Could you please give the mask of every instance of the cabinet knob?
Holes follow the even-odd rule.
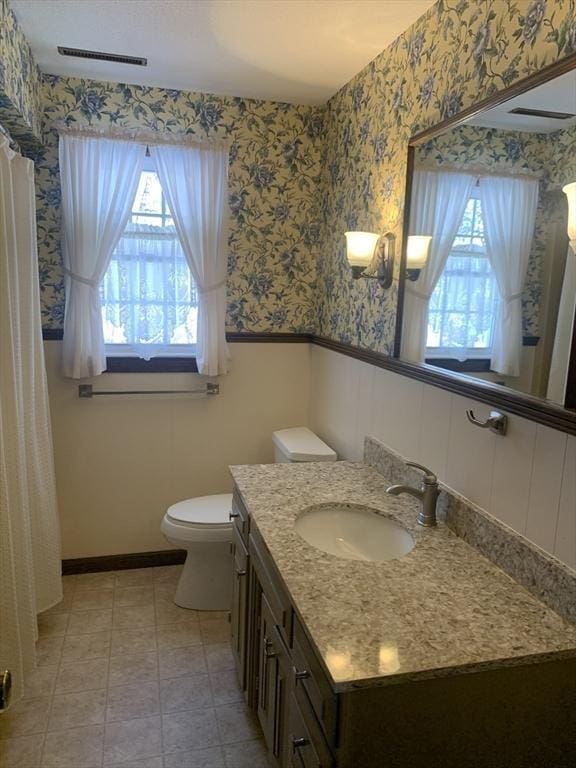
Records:
[[[294,667],[293,670],[294,679],[297,681],[306,679],[310,677],[310,672],[307,670],[298,670],[298,669]]]
[[[229,514],[229,520],[232,520],[240,516],[238,512],[234,511],[230,511]]]
[[[299,737],[291,736],[291,740],[292,750],[293,754],[295,754],[297,749],[301,748],[305,746],[309,743],[307,739],[303,737]]]
[[[265,637],[264,642],[264,656],[267,658],[274,658],[276,655],[272,641]]]
[[[237,577],[242,577],[246,575],[246,571],[241,569],[236,569],[236,573]]]

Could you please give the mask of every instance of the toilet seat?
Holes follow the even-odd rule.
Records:
[[[232,506],[232,494],[216,494],[207,496],[191,498],[177,503],[169,507],[162,522],[162,529],[165,535],[183,542],[222,542],[231,541],[232,533],[232,525],[229,516]]]

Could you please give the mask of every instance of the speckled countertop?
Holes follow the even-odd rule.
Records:
[[[419,503],[410,497],[391,497],[384,492],[389,483],[375,470],[363,463],[340,462],[231,466],[232,476],[273,558],[295,606],[333,682],[336,691],[430,677],[443,676],[576,655],[576,628],[561,618],[442,524],[429,530],[415,524]],[[384,562],[369,562],[339,559],[307,544],[294,529],[295,518],[308,506],[328,502],[343,502],[368,505],[401,523],[415,537],[414,549],[404,557]]]

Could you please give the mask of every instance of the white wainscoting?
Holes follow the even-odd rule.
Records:
[[[490,409],[485,405],[314,345],[311,352],[310,426],[344,458],[357,460],[362,458],[364,435],[372,435],[403,456],[420,462],[434,470],[442,481],[571,567],[576,568],[576,438],[513,415],[509,419],[509,429],[505,438],[475,427],[466,420],[465,410],[472,408],[478,418],[484,418]]]

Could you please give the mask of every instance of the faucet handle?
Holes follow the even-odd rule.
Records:
[[[437,476],[429,469],[422,465],[418,463],[411,461],[406,461],[406,465],[412,467],[421,471],[424,473],[424,482],[428,484],[437,484],[438,480]]]

